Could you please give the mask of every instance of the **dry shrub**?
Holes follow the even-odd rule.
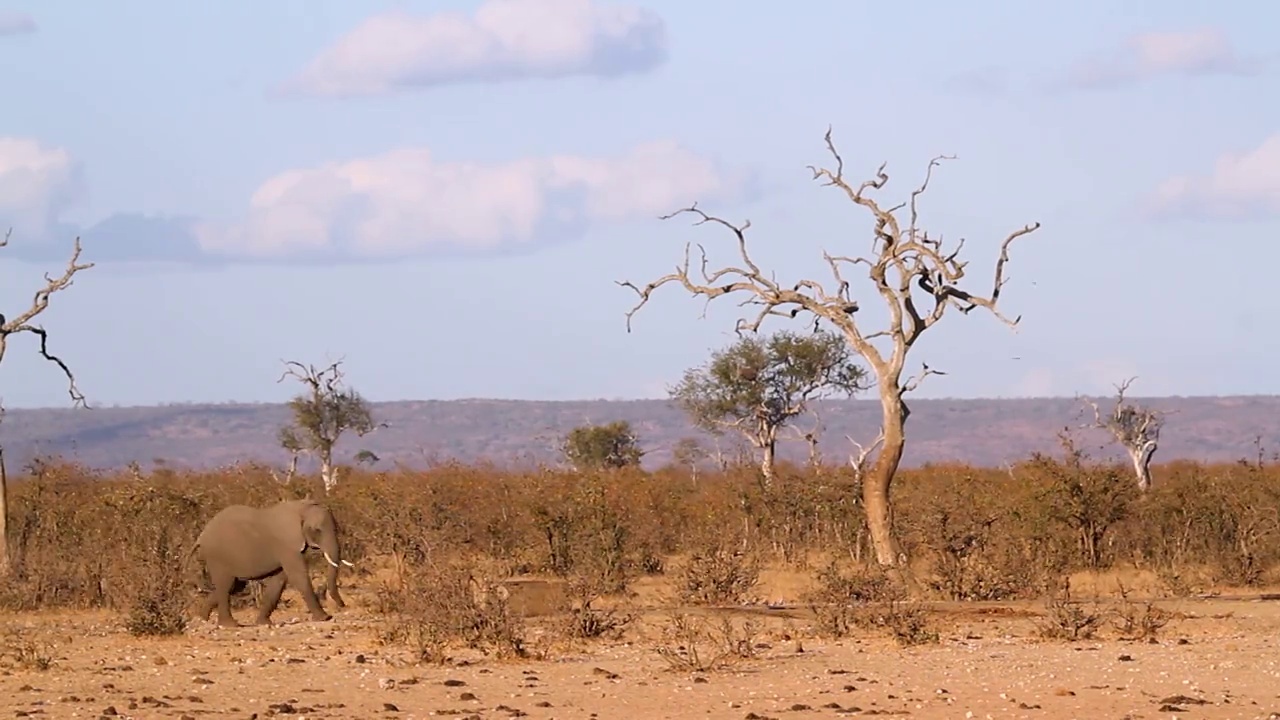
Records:
[[[817,572],[818,586],[806,595],[807,605],[815,617],[815,628],[821,635],[836,638],[849,637],[856,628],[869,626],[870,607],[875,603],[885,602],[894,597],[895,591],[891,580],[884,572],[856,567],[850,572],[843,572],[838,564],[833,561]]]
[[[1087,605],[1072,599],[1069,580],[1063,579],[1058,588],[1049,593],[1045,601],[1046,615],[1036,621],[1037,631],[1041,638],[1072,641],[1092,639],[1107,619],[1106,609],[1095,598]]]
[[[49,641],[33,637],[18,628],[8,627],[0,637],[0,667],[11,669],[42,672],[51,669],[55,663],[54,656],[55,646]]]
[[[924,492],[911,493],[902,504],[910,503],[910,510],[904,519],[906,533],[915,553],[929,561],[929,572],[924,573],[924,585],[948,600],[1007,600],[1031,597],[1041,592],[1053,555],[1043,552],[1047,544],[1036,524],[1017,505],[1026,501],[1025,487],[1009,476],[998,476],[980,479],[965,470],[940,467],[937,474],[951,480],[939,487],[934,483]]]
[[[1072,450],[1064,462],[1037,454],[1028,465],[1043,478],[1036,502],[1049,519],[1068,530],[1077,540],[1079,566],[1091,569],[1105,567],[1113,558],[1108,541],[1121,523],[1129,518],[1139,495],[1133,475],[1116,466],[1085,463],[1082,452]]]
[[[1129,599],[1128,592],[1122,585],[1120,589],[1120,600],[1111,607],[1112,625],[1117,631],[1121,639],[1133,641],[1157,642],[1160,631],[1173,620],[1173,614],[1160,608],[1150,601],[1136,602]]]
[[[886,631],[902,645],[914,645],[937,642],[940,636],[931,626],[928,613],[921,605],[905,601],[905,589],[883,571],[855,567],[849,572],[843,572],[837,563],[832,562],[817,573],[818,586],[807,594],[807,603],[815,618],[815,629],[820,635],[837,638],[849,637],[857,629],[879,630]]]
[[[608,607],[602,608],[595,605],[601,598],[601,592],[597,582],[590,579],[576,578],[570,580],[567,587],[566,604],[562,628],[565,635],[575,639],[596,639],[600,638],[619,639],[627,626],[631,624],[637,617],[635,613],[616,607]]]
[[[546,540],[546,560],[542,569],[561,576],[575,575],[588,578],[601,592],[612,594],[624,592],[637,569],[652,570],[650,562],[639,563],[633,548],[631,515],[636,508],[627,501],[631,498],[626,484],[629,479],[624,472],[578,475],[567,482],[553,482],[544,476],[539,492],[531,498],[530,510],[533,522]]]
[[[167,533],[162,533],[150,549],[152,554],[136,566],[141,574],[128,589],[128,594],[132,596],[128,603],[125,624],[126,629],[135,636],[162,636],[183,634],[189,622],[187,613],[189,594],[183,564],[185,553],[180,550],[181,546],[171,544]]]
[[[104,510],[123,520],[116,525],[114,535],[123,552],[122,562],[108,570],[111,605],[125,611],[125,627],[134,636],[161,636],[183,634],[188,624],[187,607],[190,596],[189,571],[186,545],[178,534],[200,523],[201,506],[195,500],[170,488],[125,486],[104,501]]]
[[[758,622],[748,619],[735,623],[729,615],[720,615],[715,619],[678,612],[671,612],[662,630],[661,639],[654,651],[668,663],[670,670],[705,672],[727,668],[756,657],[757,638],[760,628]]]
[[[382,642],[407,644],[414,649],[421,662],[444,662],[450,645],[457,643],[499,658],[527,656],[524,621],[510,609],[508,591],[501,583],[474,565],[457,559],[409,569],[395,580],[379,589],[377,608],[383,615]]]
[[[705,605],[741,604],[747,602],[759,580],[761,562],[758,555],[732,536],[717,535],[703,538],[692,550],[687,560],[676,567],[673,580],[679,600],[687,603]]]

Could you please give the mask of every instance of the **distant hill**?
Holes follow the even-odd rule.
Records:
[[[288,459],[275,443],[277,429],[289,419],[283,404],[193,404],[143,407],[10,409],[0,425],[0,436],[12,471],[35,456],[55,454],[102,469],[123,467],[134,460],[149,468],[158,459],[171,466],[210,468],[245,460],[279,463]],[[569,429],[585,422],[630,421],[648,452],[644,464],[655,467],[669,460],[671,446],[683,436],[696,435],[681,412],[665,400],[551,402],[478,399],[446,401],[408,401],[375,403],[375,413],[390,426],[362,439],[343,440],[344,460],[360,448],[372,450],[387,464],[419,466],[449,458],[468,462],[484,458],[501,464],[557,460],[556,443]],[[1056,433],[1067,425],[1076,425],[1079,405],[1070,398],[1039,399],[916,400],[911,402],[910,435],[904,465],[956,461],[992,466],[1027,457],[1032,451],[1058,452]],[[1280,450],[1280,396],[1243,396],[1239,397],[1137,398],[1137,402],[1170,413],[1156,462],[1182,458],[1206,461],[1230,461],[1255,455],[1254,438],[1261,435],[1264,447]],[[873,437],[878,426],[878,403],[869,400],[823,402],[819,409],[825,427],[822,449],[829,461],[844,461],[851,449],[846,434],[864,442]],[[801,441],[783,442],[780,455],[800,461],[808,450]],[[1102,440],[1101,435],[1085,435],[1091,450]]]

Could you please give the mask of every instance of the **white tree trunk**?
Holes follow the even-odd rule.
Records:
[[[325,453],[321,458],[321,476],[325,494],[329,495],[336,486],[338,480],[337,473],[337,469],[333,464],[331,454]]]
[[[3,448],[0,448],[0,578],[8,575],[11,569],[11,563],[10,550],[8,542],[8,525],[9,513],[7,475]]]
[[[1129,450],[1139,490],[1144,493],[1149,490],[1151,484],[1150,461],[1158,445],[1153,441],[1149,441],[1140,448]]]

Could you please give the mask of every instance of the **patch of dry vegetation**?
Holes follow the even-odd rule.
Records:
[[[1123,468],[1091,464],[1075,455],[1064,461],[1039,456],[1005,471],[948,465],[903,472],[896,497],[896,526],[910,552],[919,593],[910,597],[899,579],[875,568],[855,477],[843,469],[779,467],[777,481],[764,486],[752,467],[700,473],[696,484],[685,471],[519,472],[484,466],[445,465],[428,471],[375,473],[352,470],[326,501],[341,520],[345,555],[357,563],[343,582],[369,588],[385,642],[411,646],[423,661],[442,662],[458,647],[497,657],[536,656],[529,620],[511,601],[509,583],[514,577],[548,577],[564,588],[547,628],[562,639],[580,642],[621,638],[641,613],[633,586],[660,579],[672,614],[655,646],[674,667],[705,670],[752,657],[751,629],[688,613],[762,601],[762,568],[786,568],[812,581],[789,599],[811,610],[814,633],[837,638],[870,631],[911,645],[936,641],[940,633],[922,600],[1026,600],[1049,596],[1040,628],[1046,636],[1080,639],[1105,629],[1134,641],[1152,640],[1171,619],[1167,612],[1124,591],[1109,605],[1077,602],[1060,591],[1060,579],[1074,572],[1143,569],[1160,578],[1169,596],[1215,586],[1257,586],[1278,580],[1280,471],[1259,463],[1208,466],[1182,462],[1157,467],[1153,489],[1140,495]],[[15,611],[55,608],[104,608],[117,612],[125,629],[136,635],[179,634],[187,628],[202,578],[182,560],[205,520],[229,503],[261,505],[319,490],[300,480],[283,487],[264,469],[249,465],[217,472],[105,475],[71,463],[35,462],[11,483],[13,574],[0,588],[0,607]],[[39,664],[38,650],[9,643],[7,661]],[[235,598],[240,607],[253,602],[252,591]]]

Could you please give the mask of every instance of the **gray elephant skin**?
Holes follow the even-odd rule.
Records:
[[[330,510],[315,500],[285,500],[263,508],[233,504],[221,510],[207,523],[190,552],[202,562],[213,588],[200,607],[199,617],[205,619],[216,606],[219,626],[239,626],[230,612],[230,596],[250,580],[264,580],[256,624],[268,624],[286,585],[291,585],[300,592],[312,619],[326,622],[332,618],[323,608],[311,584],[305,554],[308,548],[319,548],[327,563],[326,583],[321,593],[331,595],[337,608],[346,607],[336,587],[340,565],[353,566],[341,557],[337,524]]]

